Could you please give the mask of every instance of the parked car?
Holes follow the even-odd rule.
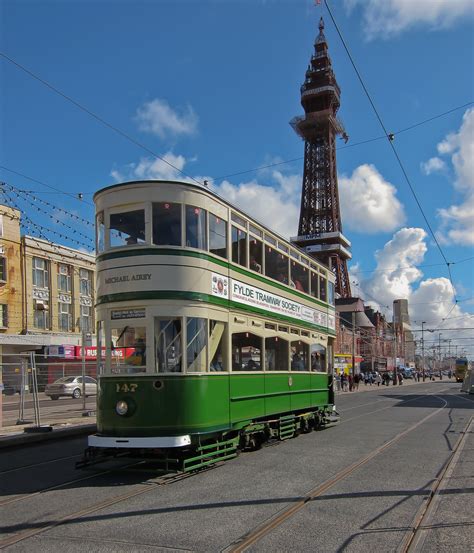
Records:
[[[62,396],[69,396],[75,399],[81,398],[83,386],[82,376],[69,376],[67,377],[63,377],[57,380],[53,383],[47,385],[45,389],[45,395],[49,396],[52,400],[57,400]],[[85,376],[85,396],[97,395],[97,382],[93,377]]]

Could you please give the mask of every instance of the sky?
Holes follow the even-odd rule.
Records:
[[[303,164],[303,143],[288,123],[294,116],[301,115],[300,89],[322,15],[334,71],[342,91],[339,115],[350,138],[347,144],[338,139],[337,162],[343,231],[352,243],[353,258],[349,265],[353,294],[373,303],[391,319],[391,305],[395,298],[408,298],[414,328],[442,329],[443,347],[456,346],[474,359],[474,120],[473,42],[474,4],[469,0],[328,0],[329,7],[386,130],[395,134],[393,144],[402,164],[403,172],[352,66],[326,6],[309,0],[169,1],[117,0],[1,1],[0,10],[0,179],[6,183],[4,199],[26,211],[25,231],[81,249],[91,248],[94,191],[117,182],[140,179],[207,180],[211,189],[288,238],[297,234]],[[438,331],[425,336],[428,346],[438,342]],[[15,62],[42,80],[35,79]]]

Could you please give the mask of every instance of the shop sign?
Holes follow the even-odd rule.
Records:
[[[135,348],[116,348],[111,350],[111,354],[112,358],[123,359],[130,357],[135,352]],[[93,360],[97,359],[97,346],[85,347],[85,360]],[[75,346],[75,354],[76,358],[82,358],[82,346]],[[102,354],[105,358],[105,346],[102,349]]]

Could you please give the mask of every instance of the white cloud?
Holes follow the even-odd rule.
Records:
[[[454,302],[453,289],[450,280],[444,277],[423,279],[423,272],[416,266],[422,264],[427,249],[426,242],[427,234],[422,228],[403,228],[396,233],[375,256],[377,262],[375,271],[365,276],[359,269],[359,265],[350,269],[351,281],[357,288],[354,293],[360,290],[361,296],[378,309],[383,310],[384,306],[389,306],[390,310],[395,299],[403,298],[408,300],[411,320],[415,327],[422,321],[426,321],[428,325],[434,326],[442,323],[443,328],[455,327],[460,328],[472,326],[474,322],[474,315],[463,312],[460,306]]]
[[[456,243],[462,245],[474,245],[474,109],[472,108],[465,112],[459,132],[449,134],[437,147],[439,154],[451,154],[451,160],[455,174],[454,188],[463,196],[463,201],[459,204],[439,209],[438,214],[441,219],[441,225],[437,236],[443,243]]]
[[[427,175],[444,170],[446,166],[444,161],[438,157],[432,157],[426,162],[422,162],[420,165],[422,172]]]
[[[462,18],[472,17],[474,11],[472,0],[345,0],[345,5],[349,12],[358,7],[362,8],[367,39],[379,38],[388,38],[395,36],[408,29],[424,25],[431,29],[442,29],[450,27]]]
[[[396,188],[390,183],[386,181],[373,165],[365,164],[354,169],[351,177],[341,176],[339,180],[339,187],[342,219],[344,227],[359,232],[364,232],[370,234],[391,231],[401,226],[405,221],[405,216],[403,206],[396,197]]]
[[[189,105],[179,113],[175,110],[164,100],[158,98],[143,104],[138,110],[135,118],[138,123],[140,130],[156,135],[163,139],[170,136],[187,135],[195,133],[197,129],[198,118],[191,106]]]
[[[184,167],[186,163],[186,159],[181,155],[176,155],[171,152],[168,152],[161,157],[164,159],[159,159],[144,157],[140,158],[139,163],[132,163],[128,164],[119,170],[115,169],[111,171],[110,175],[118,182],[122,182],[126,180],[145,180],[149,179],[156,180],[185,180],[183,176],[180,172]]]

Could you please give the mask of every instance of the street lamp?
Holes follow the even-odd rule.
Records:
[[[421,328],[422,336],[421,340],[422,344],[422,371],[423,381],[425,381],[425,365],[424,346],[424,326],[426,323],[426,321],[422,321],[421,324],[422,330]]]

